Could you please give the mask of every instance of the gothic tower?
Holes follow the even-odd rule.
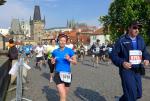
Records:
[[[30,16],[31,33],[31,36],[34,41],[38,41],[37,42],[42,40],[42,35],[44,34],[45,20],[45,16],[43,20],[41,18],[40,8],[37,4],[34,9],[33,21]]]

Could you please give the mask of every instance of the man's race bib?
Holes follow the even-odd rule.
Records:
[[[139,50],[130,50],[129,53],[129,62],[132,64],[141,64],[142,60],[142,52]]]
[[[61,72],[59,73],[61,81],[62,81],[66,83],[71,83],[71,73],[67,72]]]

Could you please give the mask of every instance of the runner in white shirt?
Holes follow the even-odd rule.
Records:
[[[65,46],[69,48],[73,49],[73,43],[72,45],[71,40],[72,39],[68,38],[67,43]]]
[[[47,42],[44,42],[43,48],[44,50],[44,56],[45,60],[47,60],[48,54],[47,53],[47,49],[49,46]]]
[[[41,70],[41,67],[40,67],[43,61],[44,51],[44,49],[41,44],[38,44],[38,45],[35,50],[36,56],[36,67],[40,69],[38,70]]]

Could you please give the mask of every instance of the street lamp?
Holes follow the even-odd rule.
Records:
[[[5,37],[6,36],[2,35],[3,43],[3,50],[5,50]]]

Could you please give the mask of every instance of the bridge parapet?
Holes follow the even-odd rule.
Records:
[[[0,101],[4,101],[4,100],[6,96],[9,85],[10,79],[10,75],[8,73],[11,67],[11,63],[8,59],[7,54],[8,51],[0,50],[0,83],[1,81],[0,86]]]

